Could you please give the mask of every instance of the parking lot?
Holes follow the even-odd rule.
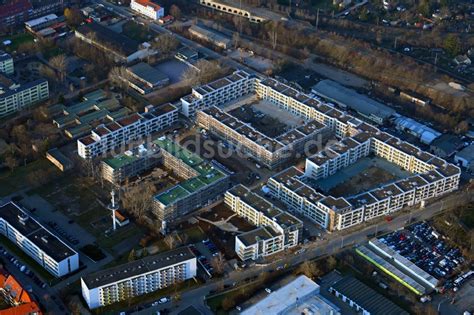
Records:
[[[451,247],[443,240],[441,235],[437,232],[426,222],[420,222],[405,228],[404,230],[396,231],[381,238],[379,240],[387,245],[428,273],[439,280],[446,280],[442,291],[455,288],[453,275],[458,272],[460,267],[464,264],[465,260],[458,248]]]
[[[191,251],[196,255],[198,262],[198,266],[202,268],[206,275],[206,278],[212,278],[214,272],[214,268],[212,264],[213,259],[218,256],[220,253],[217,247],[213,242],[207,239],[197,243],[190,245]]]

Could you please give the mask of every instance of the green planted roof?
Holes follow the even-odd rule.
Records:
[[[157,200],[166,206],[170,205],[171,204],[180,199],[189,195],[189,192],[179,185],[177,185],[167,191],[156,196],[155,197],[156,201]]]
[[[133,155],[130,156],[125,154],[121,154],[112,158],[106,159],[104,160],[104,164],[105,163],[114,169],[114,170],[122,167],[136,160],[137,158]]]

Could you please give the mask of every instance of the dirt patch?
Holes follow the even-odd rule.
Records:
[[[397,177],[381,168],[376,167],[372,167],[352,177],[348,180],[336,186],[328,192],[331,195],[337,197],[352,195],[368,190],[372,188],[391,181],[397,179]]]

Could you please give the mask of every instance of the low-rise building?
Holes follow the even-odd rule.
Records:
[[[78,153],[81,158],[88,159],[101,155],[124,146],[133,140],[138,140],[150,135],[155,132],[165,129],[173,125],[178,120],[178,110],[172,105],[168,103],[157,107],[150,105],[146,107],[144,113],[135,113],[129,116],[99,126],[92,131],[90,135],[77,140],[78,149]]]
[[[263,11],[257,12],[258,10],[255,8],[251,8],[241,4],[237,5],[234,4],[229,1],[221,0],[222,1],[212,0],[200,0],[200,4],[215,10],[245,18],[254,23],[260,23],[267,20],[267,14],[259,14],[264,12]],[[276,18],[279,19],[279,17]]]
[[[41,101],[49,98],[49,88],[48,81],[43,78],[23,84],[19,84],[15,83],[6,85],[0,79],[0,117],[14,113],[30,106]]]
[[[460,165],[461,166],[471,170],[474,170],[474,144],[471,144],[462,150],[456,153],[454,159],[454,161]]]
[[[366,315],[375,315],[379,314],[388,315],[406,315],[410,314],[377,292],[355,278],[350,276],[347,276],[332,284],[329,290],[334,295],[350,305],[356,312]]]
[[[56,277],[61,277],[79,269],[79,258],[78,253],[71,248],[32,217],[19,206],[13,202],[8,203],[0,206],[0,233],[29,256],[33,258],[36,262],[50,273]]]
[[[124,35],[117,33],[106,27],[94,22],[82,25],[75,30],[75,35],[77,38],[102,50],[111,56],[114,61],[120,63],[130,63],[134,61],[144,59],[151,55],[156,54],[156,51],[152,49],[150,45],[147,43],[140,44],[139,42]]]
[[[150,0],[132,0],[130,3],[130,8],[135,11],[150,18],[154,20],[158,20],[164,16],[164,8]]]
[[[332,80],[322,80],[312,88],[312,92],[313,92],[336,103],[344,108],[351,108],[362,116],[378,124],[382,124],[387,121],[392,116],[396,113],[393,109],[351,89],[347,88]]]
[[[208,42],[220,48],[225,49],[229,48],[231,44],[231,39],[217,31],[215,31],[204,26],[193,25],[187,30],[190,34],[200,39]]]
[[[170,251],[150,256],[131,262],[111,268],[98,271],[81,278],[82,294],[89,308],[93,309],[129,299],[138,296],[156,291],[195,277],[197,269],[196,264],[196,258],[188,247],[181,247]]]
[[[329,301],[320,294],[320,286],[316,283],[304,275],[301,275],[296,278],[282,287],[266,296],[258,302],[241,312],[242,315],[268,314],[277,315],[307,315],[311,314],[328,315],[340,315],[341,311],[338,307]]]
[[[56,148],[51,148],[53,149],[48,150],[45,157],[59,169],[63,172],[72,168],[73,166],[73,162],[63,154],[60,150]]]
[[[446,158],[450,157],[455,154],[458,150],[464,146],[464,143],[460,137],[456,135],[450,134],[444,134],[434,140],[430,145],[430,151],[436,155],[442,158]]]
[[[50,14],[25,22],[25,26],[27,30],[33,33],[52,25],[58,22],[58,16],[55,14]]]
[[[235,251],[242,261],[251,260],[256,260],[282,251],[296,246],[301,242],[303,224],[301,220],[275,206],[250,190],[246,187],[242,185],[237,185],[226,192],[224,200],[226,205],[230,207],[235,213],[259,228],[240,234],[235,237]]]
[[[53,118],[53,124],[64,131],[65,135],[71,139],[76,139],[90,133],[93,128],[102,123],[106,123],[124,118],[130,114],[130,110],[120,104],[119,95],[112,93],[106,93],[102,88],[88,93],[83,96],[80,102],[67,106],[61,103],[48,107],[49,113]]]
[[[169,77],[162,72],[154,68],[146,63],[141,62],[131,67],[127,68],[126,73],[127,71],[128,76],[127,80],[130,87],[131,87],[137,91],[141,94],[147,94],[155,90],[163,87],[169,84]]]
[[[14,64],[13,59],[11,55],[3,51],[0,51],[0,73],[4,73],[5,74],[10,75],[14,73]]]

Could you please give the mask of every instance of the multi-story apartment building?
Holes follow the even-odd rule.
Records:
[[[22,85],[14,83],[15,84],[8,86],[3,85],[0,81],[0,117],[3,116],[8,115],[23,109],[43,100],[48,99],[49,95],[48,81],[44,79],[39,79]]]
[[[153,133],[171,126],[178,120],[178,110],[172,104],[165,104],[158,107],[150,105],[146,107],[144,113],[137,113],[106,124],[102,124],[92,131],[90,135],[77,140],[79,156],[86,159],[93,158],[121,147],[132,141],[141,139]]]
[[[0,206],[0,233],[31,257],[50,273],[56,277],[61,277],[79,269],[79,257],[77,252],[76,252],[57,237],[13,202],[8,203]]]
[[[459,168],[412,145],[388,134],[334,107],[270,78],[262,79],[237,70],[240,80],[225,78],[219,79],[224,83],[218,84],[211,88],[207,85],[194,89],[191,95],[182,98],[182,113],[191,117],[197,114],[197,120],[199,124],[232,144],[238,144],[260,159],[268,166],[268,153],[258,146],[258,133],[233,117],[217,108],[220,105],[248,94],[255,93],[259,99],[267,100],[279,108],[292,113],[306,120],[314,120],[334,134],[339,141],[307,159],[304,173],[296,168],[290,168],[270,178],[267,184],[273,195],[286,203],[292,209],[305,215],[328,230],[344,229],[367,220],[399,210],[403,207],[417,204],[427,199],[442,195],[458,188],[460,173]],[[414,174],[413,176],[360,195],[346,198],[322,195],[306,184],[306,179],[318,180],[330,176],[369,154],[373,154],[399,166],[403,169]],[[252,138],[245,135],[256,136]]]
[[[4,73],[5,74],[10,75],[14,73],[14,64],[12,56],[6,52],[0,51],[0,73]]]
[[[163,221],[172,221],[210,203],[223,195],[230,185],[230,178],[227,173],[214,163],[210,163],[175,143],[163,137],[153,142],[161,148],[160,155],[163,165],[172,171],[178,176],[184,179],[182,182],[159,194],[154,197],[154,209],[158,218]]]
[[[196,258],[187,246],[144,258],[108,269],[98,271],[81,278],[82,294],[89,308],[93,309],[129,299],[133,297],[149,293],[175,284],[192,278],[196,276]]]
[[[184,115],[188,117],[194,117],[198,111],[214,106],[218,106],[243,96],[254,92],[255,88],[255,80],[256,76],[248,73],[242,70],[239,70],[230,75],[207,84],[193,89],[191,94],[188,95],[181,98],[181,110]]]
[[[150,0],[132,0],[130,3],[130,8],[135,11],[150,18],[154,20],[158,20],[164,16],[164,8]]]
[[[230,113],[226,113],[215,106],[197,112],[197,123],[208,131],[224,140],[234,149],[242,153],[247,154],[257,160],[265,166],[271,169],[278,167],[292,157],[296,153],[301,153],[305,150],[305,145],[310,141],[317,139],[318,135],[323,136],[327,135],[331,132],[328,127],[312,120],[298,127],[294,128],[275,138],[270,138],[249,125],[234,117]]]
[[[389,214],[408,206],[418,204],[428,199],[442,195],[457,189],[460,177],[460,172],[459,168],[414,146],[364,123],[359,126],[360,132],[354,136],[345,138],[315,155],[307,158],[305,172],[292,168],[286,170],[269,179],[268,185],[273,195],[285,203],[292,209],[303,214],[319,225],[330,230],[341,230],[368,220]],[[370,154],[383,158],[414,174],[409,177],[366,192],[345,198],[339,197],[325,196],[317,192],[306,183],[308,179],[316,180],[333,175],[339,170],[354,163],[359,159]]]
[[[146,147],[144,143],[119,155],[101,161],[101,167],[102,177],[106,180],[115,185],[119,185],[127,179],[135,176],[153,167],[161,162],[161,158],[159,152],[159,147],[153,144],[149,147]]]
[[[303,223],[299,219],[275,206],[250,190],[246,187],[242,185],[237,185],[226,192],[224,200],[226,205],[230,207],[234,212],[245,219],[250,223],[258,227],[248,232],[237,235],[235,239],[235,251],[242,260],[253,260],[273,254],[298,245],[301,239]]]

